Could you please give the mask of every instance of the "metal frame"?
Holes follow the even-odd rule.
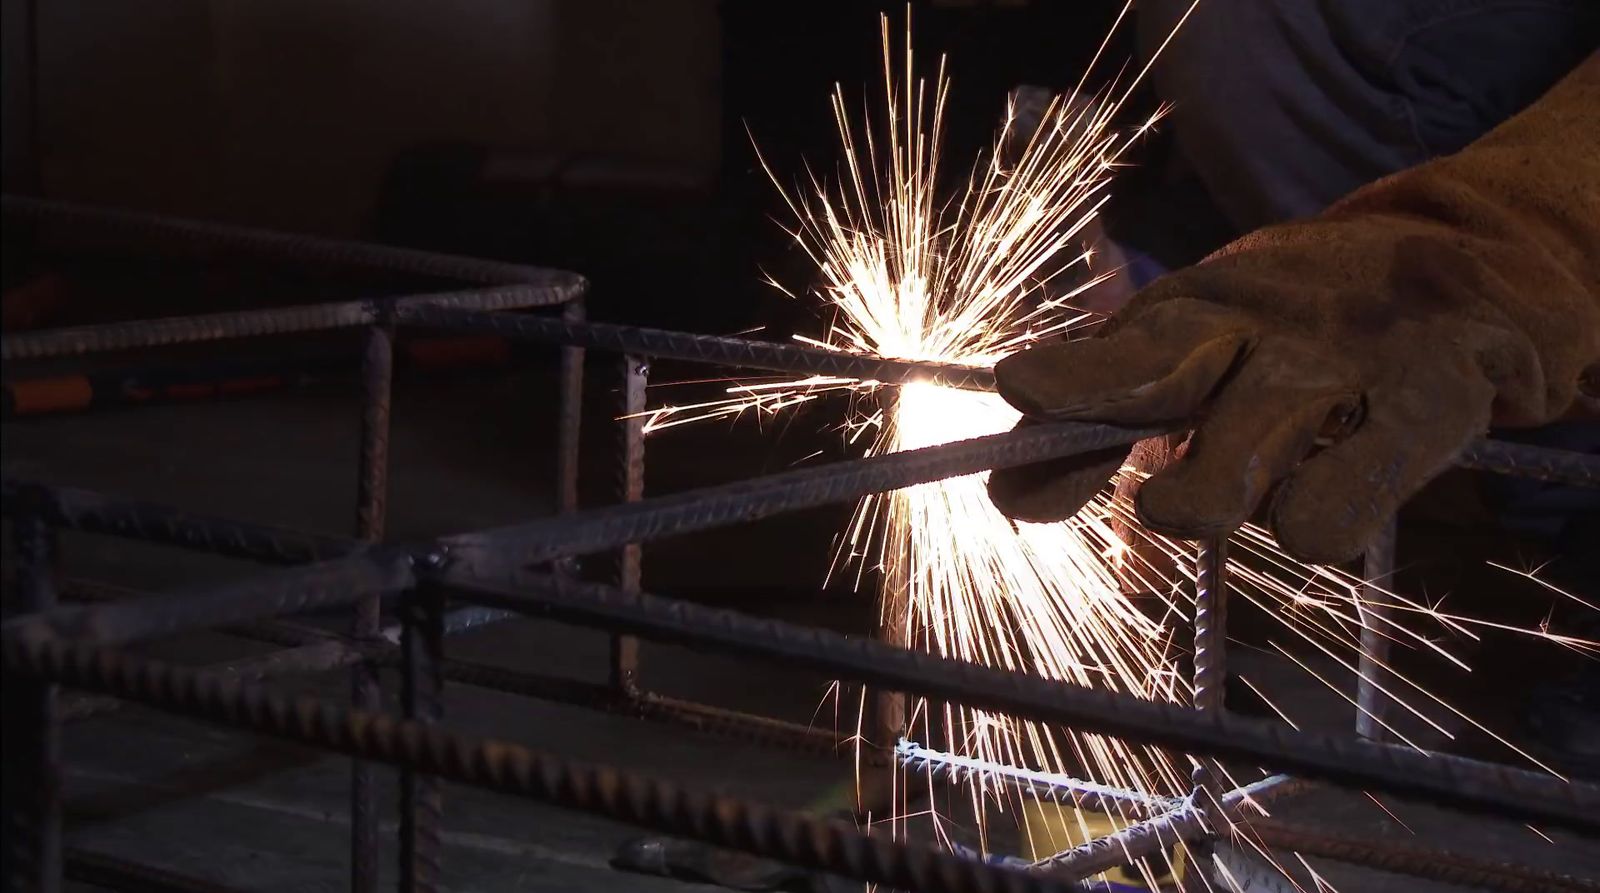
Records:
[[[1197,552],[1195,709],[1076,687],[644,594],[639,589],[642,543],[943,478],[1105,448],[1160,433],[1057,423],[908,453],[842,462],[646,500],[641,411],[650,356],[741,367],[821,372],[882,381],[935,380],[962,387],[993,387],[986,372],[846,355],[807,348],[584,322],[580,277],[532,268],[6,198],[4,215],[48,227],[238,252],[264,259],[464,280],[476,289],[364,301],[8,335],[0,345],[5,361],[290,331],[366,327],[357,535],[346,540],[203,516],[82,491],[7,480],[3,505],[19,540],[19,580],[28,612],[5,623],[3,645],[7,685],[8,718],[29,712],[37,722],[6,722],[9,813],[5,821],[8,889],[58,890],[63,872],[139,875],[143,868],[61,851],[58,734],[62,719],[105,709],[106,700],[57,702],[60,685],[344,753],[355,759],[352,781],[352,890],[376,889],[378,844],[370,775],[378,762],[401,768],[401,889],[430,892],[439,886],[442,807],[438,778],[525,796],[865,881],[928,891],[1082,889],[1078,881],[1182,839],[1198,845],[1247,824],[1264,841],[1393,870],[1511,890],[1594,890],[1596,883],[1422,848],[1364,850],[1345,839],[1256,817],[1243,807],[1319,779],[1592,831],[1600,827],[1600,786],[1364,739],[1296,733],[1280,724],[1229,715],[1221,702],[1226,624],[1223,542],[1202,543]],[[943,698],[1217,758],[1242,758],[1292,774],[1224,793],[1204,767],[1196,771],[1196,793],[1180,801],[1134,804],[1131,794],[1019,771],[999,779],[1033,795],[1109,801],[1143,810],[1142,822],[1048,860],[1049,871],[1022,872],[863,834],[850,826],[678,788],[669,782],[453,734],[441,728],[444,683],[478,685],[824,752],[842,750],[830,736],[776,720],[651,694],[640,675],[639,639],[676,642],[803,665],[894,691]],[[557,517],[409,545],[383,538],[393,330],[414,325],[491,332],[562,349]],[[158,542],[286,566],[237,585],[130,599],[122,592],[60,584],[61,591],[95,596],[88,604],[55,605],[54,533],[62,528]],[[447,658],[447,634],[518,613],[600,628],[612,634],[609,682],[598,686]],[[620,502],[579,512],[577,508],[582,352],[596,348],[622,353]],[[213,628],[286,646],[267,660],[198,670],[135,657],[117,647],[143,638]],[[1460,465],[1587,486],[1600,484],[1596,457],[1483,441],[1464,452]],[[351,706],[278,695],[255,684],[260,677],[343,666],[353,668]],[[898,755],[906,767],[951,776],[983,769],[907,744]],[[1376,718],[1380,638],[1363,645],[1360,716]],[[404,680],[399,718],[382,713],[373,667],[398,663]],[[352,610],[350,633],[338,635],[283,619],[310,609]],[[573,559],[603,552],[617,555],[616,586],[581,581]],[[1379,586],[1391,574],[1392,539],[1369,549],[1366,576]],[[511,307],[558,307],[560,317],[496,312]],[[400,616],[398,629],[381,628],[385,604]],[[28,796],[10,797],[13,762]]]

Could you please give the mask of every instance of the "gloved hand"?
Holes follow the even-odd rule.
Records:
[[[1400,505],[1492,425],[1529,426],[1556,420],[1586,398],[1600,368],[1600,54],[1593,55],[1533,106],[1461,151],[1362,188],[1314,219],[1268,228],[1232,244],[1195,267],[1166,276],[1142,292],[1092,340],[1038,347],[1005,359],[995,368],[1000,393],[1032,420],[1080,420],[1132,426],[1197,426],[1185,455],[1141,486],[1134,500],[1142,523],[1159,532],[1189,539],[1221,534],[1243,523],[1272,490],[1271,523],[1283,549],[1303,561],[1332,562],[1353,557]],[[989,492],[1000,510],[1017,519],[1043,521],[1069,517],[1103,486],[1120,453],[996,471]],[[1312,454],[1319,435],[1333,444]]]

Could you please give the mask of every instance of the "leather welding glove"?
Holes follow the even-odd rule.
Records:
[[[1220,535],[1244,522],[1271,491],[1270,522],[1283,549],[1299,559],[1327,563],[1353,558],[1405,500],[1491,427],[1544,425],[1591,401],[1600,359],[1600,56],[1597,52],[1536,103],[1462,151],[1370,184],[1311,219],[1272,227],[1238,240],[1194,267],[1168,275],[1140,293],[1094,339],[1039,347],[1008,357],[995,370],[1000,393],[1030,420],[1081,420],[1129,426],[1170,425],[1196,428],[1182,456],[1140,486],[1134,501],[1142,524],[1182,539]],[[989,494],[1003,513],[1022,520],[1047,521],[1070,517],[1101,489],[1125,451],[995,472]],[[1333,443],[1313,453],[1320,434]]]

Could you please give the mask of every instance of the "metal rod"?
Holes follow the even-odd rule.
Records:
[[[1202,713],[1180,705],[1157,702],[888,647],[879,643],[646,595],[632,596],[601,584],[580,583],[555,576],[528,577],[515,588],[446,572],[439,577],[457,598],[559,620],[632,633],[658,641],[693,644],[732,653],[763,656],[873,684],[882,684],[982,708],[1191,752],[1243,759],[1348,786],[1380,788],[1463,808],[1581,828],[1600,828],[1600,786],[1460,757],[1295,730],[1267,720],[1216,713]]]
[[[1075,807],[1114,815],[1147,818],[1180,808],[1184,801],[1114,787],[1054,773],[1038,772],[975,758],[937,751],[904,739],[896,747],[896,757],[905,768],[934,778],[956,783],[975,778],[990,783],[996,782],[1042,801],[1070,803]]]
[[[1383,740],[1390,703],[1383,690],[1392,637],[1392,592],[1397,530],[1395,520],[1390,520],[1368,546],[1364,554],[1363,583],[1355,598],[1362,623],[1358,672],[1356,730],[1361,737],[1377,741]]]
[[[4,669],[135,701],[176,714],[241,727],[262,735],[301,743],[367,760],[410,765],[448,781],[542,801],[850,878],[929,893],[1068,891],[1077,887],[1048,878],[960,858],[931,847],[913,847],[865,834],[846,823],[825,821],[747,801],[686,790],[666,780],[636,775],[610,767],[568,761],[503,741],[485,741],[444,732],[439,728],[364,711],[346,710],[318,698],[287,698],[256,687],[221,681],[199,672],[61,640],[4,641]]]
[[[399,309],[401,323],[465,331],[492,333],[515,340],[556,345],[572,345],[648,357],[739,367],[825,375],[847,379],[899,383],[910,381],[931,381],[961,388],[993,390],[993,375],[989,369],[884,359],[805,346],[602,323],[575,325],[543,315],[484,313],[418,304]]]
[[[43,679],[8,679],[3,688],[5,706],[4,737],[6,889],[58,893],[62,886],[62,828],[59,687]],[[55,578],[56,534],[36,513],[18,517],[13,530],[17,553],[17,610],[36,614],[52,610],[57,598]]]
[[[1244,807],[1252,803],[1260,804],[1271,798],[1295,790],[1300,782],[1287,776],[1272,776],[1223,794],[1211,809],[1220,815],[1207,816],[1193,799],[1168,812],[1141,821],[1108,835],[1095,839],[1036,863],[1035,868],[1072,880],[1086,878],[1174,847],[1180,843],[1203,845],[1212,841],[1217,833],[1214,829],[1225,823],[1236,824],[1245,819]]]
[[[555,292],[542,303],[557,304],[581,293],[587,282],[576,274],[504,262],[363,242],[342,241],[225,224],[12,195],[0,196],[0,212],[8,222],[29,221],[53,226],[68,233],[92,232],[102,244],[108,236],[117,244],[144,247],[154,242],[164,245],[206,248],[212,256],[219,249],[238,257],[369,272],[419,276],[485,285],[516,284],[541,285]]]
[[[240,583],[189,589],[171,594],[91,606],[68,606],[7,620],[3,626],[5,638],[48,635],[90,639],[106,644],[131,642],[222,625],[301,613],[316,609],[343,607],[412,585],[411,557],[394,549],[257,575]]]
[[[225,886],[205,880],[102,854],[79,849],[67,851],[65,863],[65,878],[74,882],[120,893],[244,893],[237,888]]]
[[[1516,893],[1593,893],[1600,890],[1600,878],[1572,876],[1533,865],[1500,860],[1491,853],[1468,853],[1458,850],[1442,850],[1403,838],[1347,835],[1264,816],[1252,822],[1248,834],[1265,846],[1315,858],[1325,858],[1454,885]]]
[[[644,430],[649,367],[647,359],[626,354],[622,359],[621,414],[619,420],[621,446],[619,491],[621,502],[626,504],[637,503],[644,498],[645,453]],[[638,638],[614,633],[610,638],[610,683],[617,696],[631,699],[639,694],[640,652]],[[623,592],[636,593],[641,592],[642,572],[642,544],[635,542],[622,545],[618,555],[618,586]]]
[[[444,595],[440,587],[429,585],[412,590],[404,601],[402,642],[403,678],[402,704],[406,718],[420,725],[435,725],[443,719]],[[442,787],[437,778],[420,773],[412,766],[401,767],[400,860],[400,893],[436,893],[442,877]]]
[[[191,550],[278,564],[301,564],[339,557],[363,547],[360,541],[198,514],[75,488],[47,486],[34,482],[6,479],[0,492],[0,512],[11,518],[24,497],[38,504],[38,514],[50,523],[67,529],[180,547]]]
[[[1228,592],[1227,570],[1228,554],[1228,534],[1199,541],[1196,552],[1193,645],[1193,697],[1195,709],[1200,712],[1219,713],[1224,712],[1227,674],[1226,653]],[[1210,761],[1200,756],[1191,774],[1199,810],[1203,819],[1215,805],[1215,777]]]
[[[374,545],[383,541],[386,531],[389,450],[394,353],[394,328],[391,320],[381,319],[367,328],[363,361],[363,404],[358,471],[356,534],[361,541]],[[379,825],[375,768],[359,760],[352,762],[351,807],[351,886],[353,893],[376,893],[379,881]],[[355,710],[376,711],[382,708],[381,684],[375,664],[361,661],[351,669],[351,704]],[[359,644],[377,644],[381,623],[381,592],[372,592],[355,603],[350,636]]]
[[[636,503],[601,507],[572,516],[545,519],[445,538],[439,541],[452,565],[485,577],[511,576],[533,565],[566,556],[615,549],[628,542],[641,542],[858,498],[934,480],[1120,446],[1146,436],[1151,432],[1073,423],[1051,423],[939,446],[835,463],[649,499]]]

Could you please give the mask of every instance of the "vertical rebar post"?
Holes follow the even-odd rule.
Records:
[[[649,366],[645,358],[626,354],[621,360],[623,373],[620,421],[621,444],[619,494],[624,503],[639,502],[644,496],[644,428]],[[616,696],[626,701],[638,695],[639,643],[637,637],[613,634],[610,641],[610,683]],[[625,593],[640,592],[642,569],[642,546],[636,542],[622,547],[618,556],[618,585]]]
[[[385,539],[391,409],[394,357],[394,329],[392,317],[382,313],[377,322],[366,330],[363,363],[363,406],[357,492],[357,537],[375,544]],[[354,893],[376,893],[379,879],[378,858],[378,814],[374,765],[356,759],[352,765],[351,806],[351,888]],[[352,707],[358,710],[377,711],[382,709],[382,693],[375,663],[360,661],[352,669]],[[376,595],[361,599],[355,606],[351,634],[359,644],[377,645],[381,624],[381,597]]]
[[[556,466],[558,509],[562,514],[576,511],[579,504],[579,459],[585,350],[581,347],[561,347],[558,437]],[[568,324],[582,324],[586,318],[585,303],[580,299],[576,299],[563,306],[562,321]]]
[[[1381,689],[1390,655],[1391,630],[1387,629],[1392,611],[1392,588],[1397,534],[1395,521],[1391,520],[1380,531],[1366,549],[1363,558],[1363,583],[1357,595],[1362,624],[1358,670],[1356,730],[1361,737],[1375,741],[1384,739],[1389,700]]]
[[[443,717],[444,590],[434,585],[423,585],[405,594],[402,610],[402,705],[406,718],[425,724],[437,724]],[[434,893],[439,889],[442,867],[442,785],[438,779],[407,766],[401,770],[400,799],[400,893]]]
[[[1196,551],[1193,662],[1194,705],[1199,711],[1218,712],[1225,708],[1226,666],[1228,537],[1224,535],[1200,541]],[[1214,807],[1215,781],[1208,762],[1202,759],[1191,774],[1202,811]]]
[[[7,680],[4,690],[4,769],[6,890],[19,892],[58,893],[62,884],[62,826],[58,686],[19,678]],[[37,512],[29,511],[16,517],[13,530],[17,548],[17,612],[30,613],[53,609],[57,600],[55,579],[56,533]]]

